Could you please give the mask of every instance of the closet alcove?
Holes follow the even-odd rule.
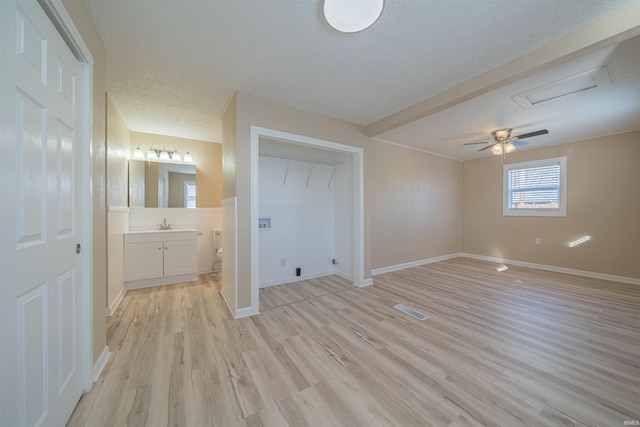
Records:
[[[260,225],[258,229],[259,287],[266,287],[335,274],[350,280],[354,279],[354,163],[353,154],[274,139],[261,136],[259,143],[258,215]]]

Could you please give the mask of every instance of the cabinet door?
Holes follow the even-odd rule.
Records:
[[[150,243],[129,243],[124,245],[124,254],[125,258],[124,265],[124,269],[125,281],[129,281],[162,277],[163,275],[163,242],[152,242]]]
[[[190,240],[188,241],[174,241],[164,242],[164,276],[169,276],[187,274],[192,274],[196,272],[196,246],[197,244],[195,240]]]

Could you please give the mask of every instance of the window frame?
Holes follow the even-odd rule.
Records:
[[[520,216],[543,217],[566,217],[567,205],[566,201],[567,197],[567,156],[558,157],[531,161],[505,164],[503,166],[503,207],[502,212],[503,216]],[[509,172],[513,170],[526,169],[541,167],[552,166],[559,165],[559,186],[558,203],[559,205],[557,209],[539,208],[509,208]]]

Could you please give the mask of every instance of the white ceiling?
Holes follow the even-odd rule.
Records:
[[[221,116],[235,90],[366,126],[498,68],[626,8],[639,4],[639,0],[429,0],[386,0],[382,17],[368,30],[354,34],[342,34],[332,30],[322,18],[322,1],[272,0],[268,1],[238,0],[181,1],[177,0],[85,0],[107,49],[107,91],[128,127],[134,131],[221,142]],[[546,128],[550,134],[534,138],[528,146],[558,143],[640,129],[640,41],[636,38],[529,76],[448,108],[374,135],[378,139],[463,160],[489,154],[490,149],[478,154],[478,146],[461,146],[466,142],[488,140],[493,129],[512,126],[515,135]],[[510,98],[514,95],[605,65],[613,84],[524,110]]]

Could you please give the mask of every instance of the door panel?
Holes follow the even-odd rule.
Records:
[[[38,425],[46,418],[48,410],[48,341],[47,325],[48,319],[48,283],[43,283],[24,294],[18,297],[18,320],[17,325],[18,347],[17,351],[18,361],[18,415],[19,425],[33,426]]]
[[[78,108],[81,92],[82,68],[37,2],[32,0],[7,0],[1,2],[0,9],[3,30],[1,96],[2,148],[6,158],[1,159],[2,205],[0,260],[2,283],[0,287],[0,316],[2,347],[0,369],[2,388],[0,392],[0,425],[65,425],[83,391],[81,344],[79,331],[83,270],[82,259],[75,251],[76,244],[85,241],[79,230],[81,183],[77,175],[80,150],[76,130],[80,123]]]
[[[77,284],[74,270],[70,270],[59,275],[57,286],[57,305],[56,310],[58,314],[58,346],[58,365],[57,386],[59,392],[63,392],[68,383],[71,381],[78,368],[77,351],[77,344],[78,340],[77,331],[77,320],[75,316],[77,312]]]
[[[57,200],[58,204],[57,221],[57,238],[68,238],[73,237],[75,220],[74,215],[75,210],[74,208],[75,204],[74,195],[75,171],[74,152],[75,132],[70,126],[58,119],[56,123],[57,127],[57,153],[56,151],[57,162],[56,169],[58,170],[57,179]]]
[[[17,139],[15,146],[17,154],[17,176],[15,182],[17,209],[16,226],[18,248],[28,245],[44,243],[46,236],[45,212],[46,208],[46,155],[47,145],[45,124],[46,120],[46,109],[36,101],[19,90],[16,96],[16,111],[17,115],[16,132]]]

